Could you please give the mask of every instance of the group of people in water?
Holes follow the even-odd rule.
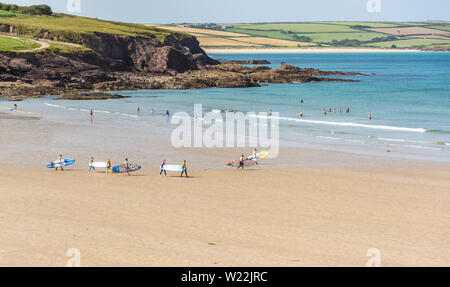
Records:
[[[326,114],[337,113],[337,109],[336,108],[332,109],[333,108],[328,108],[328,110],[324,108],[323,111],[323,115],[326,116],[328,115]],[[299,114],[299,118],[303,118],[304,117],[304,113],[302,110]],[[345,111],[345,113],[349,114],[350,112],[350,108],[348,107]],[[372,115],[370,112],[367,119],[372,120]],[[268,112],[269,116],[272,116],[273,112],[271,109]],[[304,100],[302,98],[300,101],[300,104],[304,104]],[[342,108],[339,108],[339,113],[342,113]]]

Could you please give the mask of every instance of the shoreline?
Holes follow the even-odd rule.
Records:
[[[257,48],[251,49],[245,48],[239,49],[241,48],[203,48],[207,54],[213,54],[287,54],[328,53],[408,53],[431,52],[435,51],[426,51],[415,49],[388,49],[366,48]]]

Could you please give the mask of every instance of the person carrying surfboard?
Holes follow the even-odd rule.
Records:
[[[244,155],[241,155],[239,164],[238,169],[241,168],[242,168],[243,171],[244,169]]]
[[[164,168],[165,164],[166,166],[166,160],[162,160],[164,161],[161,163],[160,169],[161,167],[160,176],[162,176],[163,171],[166,177],[167,175],[167,173],[165,169]]]
[[[89,163],[89,171],[90,173],[93,169],[93,172],[95,172],[95,167],[93,166],[94,158],[92,155]]]
[[[124,163],[125,169],[127,174],[130,176],[130,172],[128,171],[130,171],[128,158],[125,158]]]
[[[183,170],[181,174],[181,176],[182,178],[184,173],[186,176],[187,177],[188,177],[187,168],[187,164],[186,160],[184,160],[182,166]]]
[[[106,174],[109,174],[107,173],[111,174],[112,172],[111,168],[112,168],[111,160],[109,159],[107,160],[106,169]]]
[[[62,164],[63,166],[64,162],[62,154],[61,153],[58,157],[58,163],[61,164],[61,167],[60,167],[62,171],[64,170]],[[56,170],[57,172],[58,168],[56,165]]]

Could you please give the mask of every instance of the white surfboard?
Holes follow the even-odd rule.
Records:
[[[93,167],[98,168],[105,168],[107,167],[107,163],[105,162],[93,162],[92,165]]]
[[[163,168],[163,170],[177,172],[181,172],[185,169],[180,165],[165,165]]]

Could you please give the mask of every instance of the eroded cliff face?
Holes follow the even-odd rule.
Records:
[[[285,64],[279,69],[274,69],[264,66],[258,66],[251,68],[236,64],[221,64],[206,55],[195,37],[181,34],[172,34],[161,41],[153,37],[148,38],[96,33],[91,35],[82,35],[70,42],[84,45],[92,50],[81,50],[77,52],[60,52],[42,51],[34,53],[0,53],[0,98],[23,98],[50,95],[77,94],[77,92],[146,89],[191,89],[215,87],[224,88],[257,87],[262,83],[282,83],[324,81],[354,81],[350,79],[332,79],[318,76],[341,75],[360,75],[356,73],[327,72],[311,69],[301,69]],[[40,31],[38,37],[51,40],[62,41],[48,31]],[[14,31],[14,27],[0,25],[0,31]]]
[[[97,33],[93,35],[84,35],[83,38],[84,45],[91,49],[110,62],[113,70],[134,70],[142,72],[175,73],[182,73],[191,70],[202,69],[206,64],[213,65],[219,63],[208,57],[199,44],[196,38],[187,36],[178,38],[169,36],[162,42],[156,39]]]
[[[219,63],[208,56],[201,47],[195,37],[181,34],[175,34],[168,36],[162,40],[158,40],[154,35],[149,34],[148,37],[136,37],[124,35],[110,34],[101,33],[74,35],[65,35],[66,39],[62,39],[50,31],[46,30],[42,30],[36,33],[38,38],[56,41],[68,41],[72,43],[83,45],[91,49],[97,58],[91,57],[95,64],[99,64],[102,69],[106,71],[127,71],[150,72],[175,74],[193,70],[201,69],[206,65],[214,65]],[[0,24],[0,32],[11,33],[17,33],[18,28],[8,24]]]

